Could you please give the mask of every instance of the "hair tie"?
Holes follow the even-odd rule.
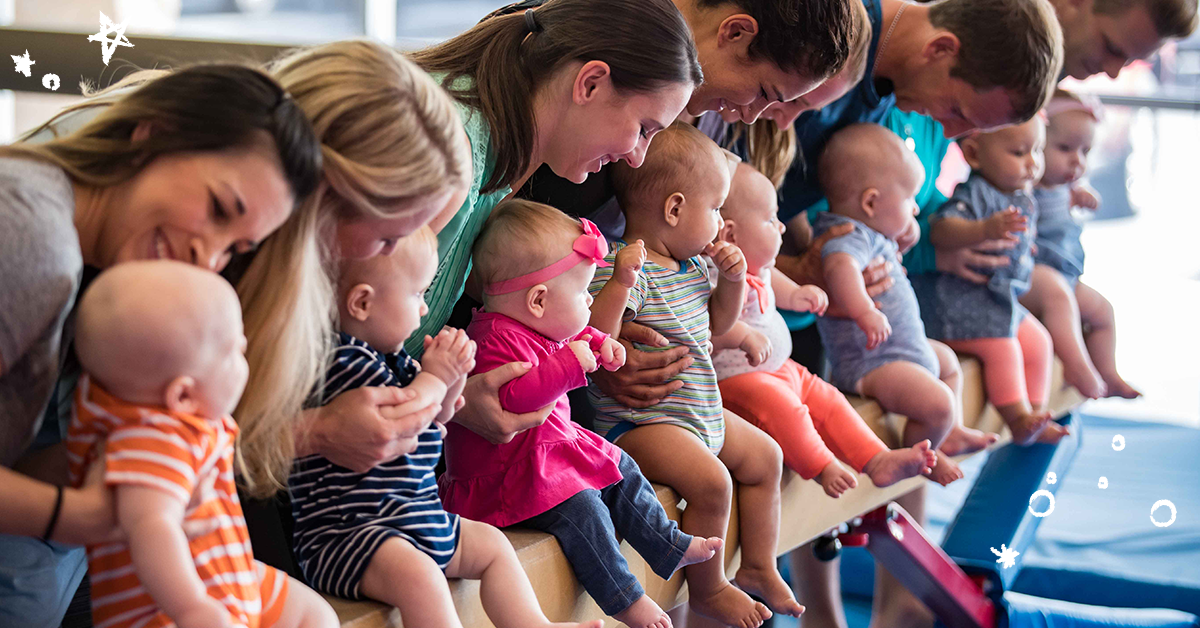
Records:
[[[529,9],[524,12],[524,19],[526,28],[529,33],[535,33],[542,30],[541,26],[537,21],[534,9]]]

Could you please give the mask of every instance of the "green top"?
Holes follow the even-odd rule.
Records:
[[[893,109],[884,120],[884,125],[901,137],[917,155],[925,169],[925,181],[914,198],[921,209],[917,219],[921,232],[921,240],[904,257],[903,263],[910,275],[935,272],[935,252],[929,238],[929,219],[948,198],[936,188],[936,181],[940,173],[941,164],[951,143],[944,135],[942,125],[928,116]]]
[[[471,269],[471,253],[473,245],[492,209],[512,191],[509,187],[485,194],[480,191],[493,173],[496,163],[491,150],[490,131],[482,113],[456,102],[472,149],[473,178],[465,201],[450,221],[438,234],[438,270],[425,297],[429,310],[418,329],[406,342],[405,348],[410,355],[419,359],[423,352],[423,340],[426,335],[433,336],[446,324],[456,303],[463,293],[466,281]]]

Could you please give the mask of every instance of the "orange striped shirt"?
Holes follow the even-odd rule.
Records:
[[[108,486],[131,485],[154,487],[175,496],[186,505],[184,528],[198,574],[211,597],[224,603],[237,624],[258,628],[263,606],[259,585],[265,574],[256,566],[234,481],[233,456],[237,426],[229,416],[214,420],[127,403],[112,396],[86,377],[80,379],[67,440],[72,481],[78,485],[94,455],[91,450],[96,443],[105,440],[105,479]],[[136,575],[127,543],[117,542],[88,546],[94,626],[98,628],[131,627],[162,627],[174,625],[144,589]]]

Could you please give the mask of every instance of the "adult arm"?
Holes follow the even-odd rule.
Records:
[[[104,483],[104,466],[101,458],[92,464],[81,489],[63,488],[62,503],[50,540],[73,545],[94,544],[118,538],[112,492]],[[58,488],[51,484],[37,480],[7,468],[0,467],[0,503],[4,504],[5,517],[0,517],[0,533],[20,536],[39,537],[46,531],[54,510]]]
[[[616,371],[598,370],[592,373],[592,380],[605,394],[630,408],[646,408],[660,403],[663,398],[683,386],[683,381],[672,379],[691,365],[694,359],[686,346],[676,346],[660,351],[648,352],[635,348],[634,343],[644,346],[665,347],[669,344],[666,338],[649,328],[633,322],[624,322],[622,326],[619,341],[626,349],[626,364]]]
[[[441,400],[431,403],[418,397],[414,391],[395,387],[363,387],[344,392],[323,407],[306,410],[303,414],[297,435],[296,447],[298,456],[320,454],[336,464],[358,472],[364,472],[382,463],[416,450],[417,438],[441,410]]]
[[[527,362],[512,362],[492,370],[469,377],[463,391],[464,405],[455,415],[452,420],[493,443],[500,444],[510,442],[516,434],[544,423],[554,406],[550,404],[535,411],[517,414],[503,409],[500,400],[500,390],[504,384],[527,373],[533,366]]]

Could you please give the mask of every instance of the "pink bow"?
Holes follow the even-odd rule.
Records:
[[[600,267],[606,267],[612,265],[604,259],[609,251],[607,241],[596,225],[591,221],[585,218],[580,218],[584,233],[576,238],[573,244],[574,252]]]

